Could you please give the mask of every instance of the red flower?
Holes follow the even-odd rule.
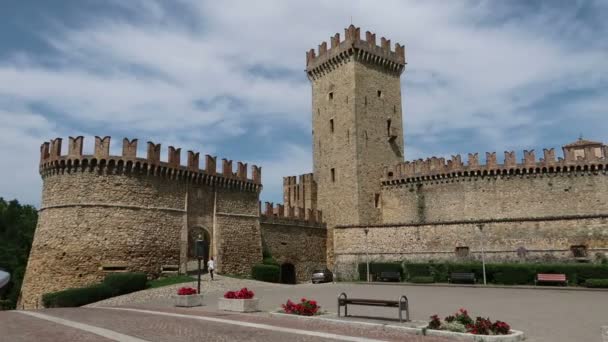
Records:
[[[309,316],[315,315],[319,311],[320,306],[318,306],[316,301],[312,300],[308,300],[305,298],[301,298],[301,302],[297,304],[288,299],[286,303],[282,305],[283,310],[285,313]]]
[[[189,287],[181,287],[183,288],[179,288],[177,292],[178,295],[190,295],[197,294],[197,290],[193,288]]]
[[[254,292],[245,288],[240,289],[242,290],[236,291],[229,291],[224,294],[224,298],[231,299],[250,299],[254,297]]]

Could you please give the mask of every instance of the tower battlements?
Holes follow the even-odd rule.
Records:
[[[517,174],[532,174],[577,171],[593,171],[606,170],[608,166],[608,146],[602,146],[600,151],[592,154],[590,149],[586,154],[577,156],[568,145],[563,147],[564,157],[556,158],[555,149],[543,149],[543,158],[536,160],[535,150],[524,150],[522,162],[518,163],[514,151],[505,151],[503,164],[497,164],[496,152],[486,152],[486,164],[479,164],[479,153],[469,153],[467,164],[464,164],[460,155],[453,155],[449,161],[444,158],[434,157],[412,161],[407,161],[384,169],[382,181],[383,185],[397,184],[462,176],[508,175]]]
[[[200,152],[187,151],[186,165],[181,164],[181,148],[169,146],[167,152],[167,162],[161,161],[161,144],[147,142],[147,153],[145,158],[137,158],[138,139],[122,139],[122,156],[110,156],[110,136],[103,137],[95,136],[94,154],[83,154],[84,136],[77,137],[69,137],[68,153],[62,156],[62,138],[57,138],[42,144],[40,150],[40,172],[43,177],[49,174],[98,169],[106,169],[110,172],[141,173],[177,179],[186,179],[239,187],[244,189],[257,191],[261,190],[261,167],[252,164],[251,176],[248,176],[248,164],[238,161],[234,171],[232,160],[222,159],[222,168],[217,171],[217,156],[205,155],[205,165],[202,169],[199,164]]]
[[[400,75],[403,71],[406,63],[405,58],[405,47],[396,42],[394,50],[391,50],[391,41],[382,36],[380,39],[380,45],[377,45],[376,34],[368,31],[367,30],[365,40],[361,40],[360,28],[350,25],[345,31],[345,39],[341,41],[340,34],[336,33],[330,40],[330,47],[328,48],[327,42],[323,42],[319,45],[318,50],[310,49],[306,54],[306,70],[309,78],[315,79],[332,70],[338,66],[353,58],[359,61],[375,65],[395,74]]]

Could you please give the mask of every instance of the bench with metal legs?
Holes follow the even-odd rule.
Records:
[[[407,297],[404,295],[401,296],[398,301],[390,300],[367,299],[357,298],[348,298],[345,293],[341,293],[338,297],[338,317],[340,317],[341,311],[341,307],[344,306],[344,317],[348,317],[348,305],[372,306],[385,307],[393,307],[398,308],[399,321],[403,322],[402,312],[405,311],[406,313],[406,317],[405,321],[408,322],[410,321],[410,316],[409,303]]]

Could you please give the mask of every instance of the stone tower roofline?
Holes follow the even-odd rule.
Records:
[[[83,155],[84,136],[69,137],[69,146],[67,155],[61,155],[62,138],[58,138],[43,143],[40,149],[41,153],[39,170],[42,177],[52,174],[68,172],[103,170],[114,173],[130,173],[143,174],[173,179],[181,179],[226,187],[234,187],[250,191],[261,191],[261,167],[252,164],[251,178],[248,178],[248,168],[246,163],[237,162],[237,171],[233,170],[233,160],[222,159],[222,170],[216,170],[217,156],[205,155],[205,169],[199,169],[199,152],[187,151],[187,165],[181,165],[181,149],[169,145],[167,162],[161,161],[161,144],[147,143],[147,158],[137,158],[137,151],[138,139],[123,139],[122,156],[110,156],[110,136],[95,137],[94,153],[90,155]]]
[[[291,206],[286,206],[282,204],[275,204],[271,202],[265,202],[264,209],[263,211],[260,201],[260,215],[263,220],[268,221],[266,220],[276,219],[294,221],[298,221],[303,224],[310,225],[324,226],[324,224],[321,210]]]
[[[287,176],[283,177],[283,185],[300,185],[304,184],[313,183],[314,181],[314,177],[313,173],[306,173],[308,174],[304,174],[297,176]]]
[[[336,33],[330,40],[331,45],[329,49],[326,42],[321,42],[316,53],[314,49],[310,49],[306,54],[306,71],[309,79],[316,79],[321,76],[347,61],[352,57],[359,61],[381,67],[384,70],[399,76],[403,71],[406,63],[404,46],[396,43],[394,51],[391,50],[391,41],[382,36],[379,46],[376,42],[376,34],[367,31],[365,40],[360,40],[360,28],[350,25],[345,31],[345,39],[340,42],[340,34]]]
[[[437,180],[448,178],[475,176],[513,175],[586,171],[601,171],[605,172],[608,168],[608,146],[603,145],[603,157],[598,157],[591,153],[576,157],[564,147],[564,158],[556,158],[555,149],[543,149],[544,157],[537,161],[534,150],[524,150],[524,157],[521,163],[517,163],[514,151],[505,151],[504,164],[497,164],[496,152],[486,152],[486,164],[479,164],[478,153],[468,153],[468,164],[464,164],[460,155],[453,155],[449,161],[444,158],[434,157],[412,161],[401,162],[391,167],[384,167],[382,185],[402,184],[427,180]]]

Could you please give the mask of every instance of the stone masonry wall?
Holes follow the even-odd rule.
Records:
[[[327,231],[324,226],[314,225],[308,224],[292,220],[278,219],[268,219],[261,220],[262,237],[265,244],[270,251],[272,256],[281,264],[286,263],[292,263],[295,267],[297,281],[302,282],[309,281],[313,271],[316,269],[322,269],[326,267],[326,245]]]
[[[416,183],[385,186],[382,193],[383,223],[417,223],[462,220],[475,220],[509,218],[534,218],[600,214],[608,214],[608,178],[605,170],[592,172],[575,171],[569,172],[522,175],[479,176],[461,177],[456,180],[436,181],[424,181]]]
[[[425,224],[401,224],[374,226],[368,226],[367,248],[372,261],[434,261],[480,260],[482,237],[477,225],[483,223],[483,237],[486,260],[491,261],[575,261],[571,246],[587,246],[587,254],[592,261],[602,255],[608,256],[608,215],[594,218],[588,218],[549,220],[514,220],[507,222],[499,222],[483,221],[467,223]],[[348,278],[356,277],[356,266],[358,262],[365,262],[366,248],[364,226],[358,227],[339,227],[335,229],[335,238],[336,272],[339,277]],[[469,255],[461,258],[456,255],[456,247],[469,247]],[[518,255],[517,249],[524,247],[526,252]]]
[[[169,184],[154,177],[146,177],[114,175],[110,176],[93,172],[76,173],[49,176],[44,179],[42,206],[23,284],[21,304],[27,308],[35,307],[44,293],[96,283],[104,278],[103,266],[125,266],[127,271],[142,271],[152,275],[158,275],[161,265],[179,263],[180,235],[184,220],[184,184],[177,182]]]

